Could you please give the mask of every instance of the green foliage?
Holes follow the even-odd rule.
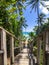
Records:
[[[44,31],[49,28],[49,20],[48,18],[48,22],[43,24],[43,25],[39,27],[39,31],[38,33],[38,29],[37,27],[36,34],[38,35],[42,33]]]
[[[23,35],[22,32],[22,28],[25,27],[26,28],[27,27],[25,18],[24,18],[23,14],[23,10],[22,9],[26,6],[23,6],[23,2],[24,4],[25,0],[0,0],[0,26],[4,28],[8,31],[13,34],[19,39],[20,36],[20,39]],[[19,45],[20,40],[19,42],[17,41],[15,41],[15,46],[18,47]],[[9,50],[9,47],[8,48]]]
[[[22,33],[22,27],[26,27],[25,17],[24,19],[23,15],[23,10],[22,12],[23,7],[24,7],[22,2],[26,1],[24,0],[20,1],[22,0],[1,0],[0,3],[0,26],[1,26],[7,30],[12,33],[17,37],[21,35]]]
[[[30,38],[33,39],[35,35],[34,32],[30,32],[29,35]]]
[[[18,47],[19,45],[19,41],[15,41],[15,47]]]
[[[28,5],[31,5],[32,10],[34,8],[36,12],[37,9],[39,0],[30,0],[28,3]]]
[[[25,42],[27,38],[28,37],[22,36],[22,41],[24,41]]]
[[[46,15],[42,13],[39,14],[39,19],[38,17],[36,22],[38,23],[39,20],[39,26],[42,26],[45,20],[45,18],[44,18]]]

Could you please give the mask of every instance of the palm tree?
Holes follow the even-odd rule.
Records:
[[[38,34],[39,34],[41,30],[41,28],[42,28],[44,24],[43,24],[45,21],[45,16],[42,12],[39,16],[39,18],[37,18],[36,22],[40,21],[39,22],[39,30],[37,25],[34,29],[37,35]]]
[[[29,35],[30,39],[33,39],[35,35],[34,32],[30,32]]]
[[[39,18],[39,0],[30,0],[28,3],[28,5],[33,5],[31,6],[33,10],[34,8],[37,13],[38,18],[37,16],[38,20]],[[39,19],[37,25],[38,23],[38,31],[37,31],[39,34],[39,28],[40,30],[39,25],[40,27],[40,22]]]
[[[44,19],[45,15],[46,14],[41,13],[39,16],[39,18],[37,18],[37,22],[38,22],[38,20],[40,25],[38,26],[42,26],[43,22],[44,24],[45,18]]]
[[[38,20],[38,33],[39,31],[40,24],[41,20],[40,22],[41,17],[40,19],[41,14],[40,16],[39,11],[39,3],[40,3],[44,6],[41,1],[37,0],[30,0],[28,3],[28,5],[33,5],[31,6],[33,10],[34,7],[35,9],[36,13],[37,11],[38,18],[37,16]]]
[[[38,19],[39,17],[39,0],[30,0],[28,3],[28,5],[33,5],[31,6],[33,10],[34,7],[36,12],[37,10]],[[39,25],[39,20],[38,22],[38,27]]]

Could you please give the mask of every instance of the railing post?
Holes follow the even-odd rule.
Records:
[[[48,51],[48,48],[49,40],[48,37],[49,39],[49,34],[47,30],[46,35],[46,51]]]
[[[11,49],[10,48],[11,56],[11,65],[14,65],[14,39],[11,35],[10,40],[10,47]]]
[[[6,33],[3,29],[1,32],[1,50],[5,51],[4,52],[3,57],[4,65],[7,65],[7,53],[6,42]]]
[[[37,48],[38,46],[37,55],[37,61],[38,65],[40,65],[40,37],[38,37],[37,40]]]
[[[48,53],[49,51],[49,30],[48,32]],[[49,65],[49,52],[48,54],[48,65]]]
[[[48,54],[49,50],[49,31],[47,31],[46,34],[46,53],[47,57],[46,55],[47,59],[46,61],[47,65],[49,65],[49,52]]]
[[[46,65],[46,60],[45,56],[46,44],[46,32],[44,32],[43,35],[43,65]]]

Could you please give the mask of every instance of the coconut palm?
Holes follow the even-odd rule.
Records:
[[[43,22],[44,24],[45,18],[44,19],[45,15],[46,14],[41,13],[39,16],[39,18],[37,18],[37,23],[39,21],[40,26],[42,26]]]
[[[31,6],[33,10],[34,7],[35,9],[35,10],[37,13],[39,19],[39,0],[30,0],[28,3],[28,5],[33,5]],[[38,27],[39,25],[39,20],[38,22]]]
[[[41,1],[38,0],[31,0],[28,2],[28,5],[32,5],[31,7],[32,7],[32,10],[34,8],[37,13],[38,16],[37,19],[38,19],[38,32],[39,32],[40,23],[41,23],[40,19],[42,19],[40,18],[41,17],[39,13],[39,4],[41,3],[44,6]],[[39,18],[40,18],[40,19]]]

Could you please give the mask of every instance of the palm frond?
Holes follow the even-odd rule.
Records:
[[[41,0],[40,2],[42,5],[42,6],[46,7],[46,5],[44,5],[44,4]]]
[[[29,5],[33,3],[34,1],[35,0],[30,0],[30,1],[25,4],[28,4]]]

